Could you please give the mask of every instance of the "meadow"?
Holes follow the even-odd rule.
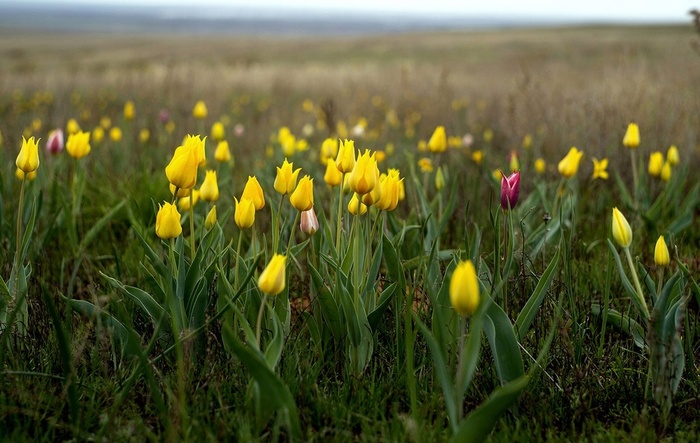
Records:
[[[389,441],[696,441],[700,432],[698,287],[700,185],[691,172],[700,165],[700,95],[697,91],[698,33],[690,26],[602,26],[332,37],[257,37],[169,34],[136,35],[0,32],[0,440]]]

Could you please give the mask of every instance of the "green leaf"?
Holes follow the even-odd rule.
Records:
[[[325,320],[324,324],[329,327],[334,338],[340,340],[345,334],[345,328],[342,321],[338,305],[328,287],[319,273],[313,265],[309,262],[308,266],[312,279],[312,283],[316,292],[322,315]]]
[[[647,348],[644,328],[634,320],[613,309],[608,309],[607,317],[606,321],[619,330],[628,334],[632,337],[636,346],[641,349]],[[602,307],[598,304],[591,304],[592,314],[597,317],[602,318]]]
[[[80,243],[79,248],[80,251],[85,251],[90,244],[99,233],[101,231],[102,231],[111,220],[127,203],[127,199],[124,199],[116,205],[95,223],[90,229],[83,237]]]
[[[484,324],[484,330],[489,342],[499,378],[502,385],[521,377],[524,373],[524,365],[517,340],[511,323],[506,314],[499,305],[495,303],[489,298],[490,303],[485,313]]]
[[[385,234],[382,237],[383,256],[389,279],[393,282],[398,282],[401,288],[405,288],[405,277],[398,253],[393,244]]]
[[[643,312],[643,308],[638,299],[636,291],[633,287],[628,278],[625,271],[619,254],[616,248],[610,239],[607,239],[608,245],[611,251],[617,266],[619,275],[622,283],[628,295],[634,304],[636,308],[639,313]]]
[[[558,264],[560,256],[560,250],[559,249],[552,259],[541,277],[531,296],[523,307],[515,323],[515,330],[519,341],[522,341],[529,330],[533,320],[540,307],[555,274]]]
[[[138,288],[125,285],[121,282],[101,272],[100,275],[104,278],[114,287],[133,301],[150,317],[155,326],[161,321],[165,321],[168,326],[170,324],[169,315],[161,305],[148,293]]]
[[[395,291],[397,287],[397,283],[395,282],[385,288],[382,292],[376,307],[367,317],[370,327],[372,331],[376,331],[378,325],[381,319],[384,312],[388,306],[392,299]]]

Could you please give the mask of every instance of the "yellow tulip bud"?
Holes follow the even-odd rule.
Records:
[[[192,207],[198,203],[200,195],[200,190],[191,190],[190,195],[183,197],[178,200],[178,208],[182,211],[189,211],[191,207]]]
[[[192,191],[192,188],[178,188],[177,191],[177,195],[174,197],[178,198],[182,198],[187,197],[189,196],[191,191]],[[172,195],[173,194],[174,194],[176,190],[176,186],[171,183],[170,185],[169,183],[169,189]]]
[[[133,101],[130,100],[125,103],[123,112],[124,114],[124,118],[127,120],[133,120],[135,116],[135,106]]]
[[[247,198],[242,197],[240,201],[234,197],[235,203],[235,207],[234,220],[237,226],[241,229],[248,229],[254,224],[255,220],[255,209],[254,202]]]
[[[402,183],[402,179],[400,179],[398,170],[394,169],[390,169],[387,175],[381,181],[382,194],[380,200],[376,203],[376,207],[381,210],[388,211],[393,211],[397,206],[400,196],[400,186]]]
[[[535,160],[535,164],[534,164],[536,172],[539,174],[543,174],[546,170],[546,163],[544,159],[543,158],[539,158]]]
[[[441,153],[446,151],[447,147],[447,141],[446,134],[444,126],[438,126],[434,131],[427,144],[427,147],[430,152],[437,153]]]
[[[205,221],[205,230],[209,230],[216,224],[217,220],[217,214],[216,205],[213,205],[211,209],[207,215]]]
[[[630,226],[624,215],[616,208],[613,208],[612,227],[612,234],[614,239],[620,247],[627,248],[631,245],[633,234]]]
[[[258,279],[258,286],[262,292],[268,295],[276,295],[280,293],[284,290],[286,282],[285,274],[286,258],[284,255],[274,254],[270,262],[260,275]]]
[[[207,117],[208,113],[207,107],[204,101],[200,100],[198,101],[197,101],[193,109],[192,113],[194,118],[201,120]]]
[[[671,166],[675,166],[679,164],[680,161],[678,148],[674,145],[670,146],[667,152],[667,161]]]
[[[207,170],[205,178],[200,188],[200,197],[205,201],[210,202],[214,202],[218,200],[219,196],[219,192],[216,171],[214,170]]]
[[[583,152],[574,147],[572,147],[567,155],[559,162],[558,166],[558,170],[561,175],[567,178],[573,177],[576,173],[578,169],[580,160],[583,155]]]
[[[300,167],[293,171],[293,162],[291,163],[285,158],[281,167],[277,167],[277,174],[273,186],[276,191],[281,194],[284,195],[292,193],[296,187],[298,175],[301,169]]]
[[[198,162],[195,150],[191,145],[183,145],[176,149],[170,162],[165,168],[165,172],[169,182],[178,188],[185,189],[189,189],[195,187],[198,168]]]
[[[72,118],[70,119],[69,119],[66,125],[66,131],[70,136],[70,134],[74,134],[80,131],[80,127],[77,121],[73,118]]]
[[[349,185],[352,190],[358,194],[363,195],[372,191],[376,185],[378,177],[376,160],[370,155],[370,151],[367,149],[364,154],[358,157],[357,161],[349,177]]]
[[[148,142],[150,138],[150,130],[146,128],[142,128],[139,132],[139,139],[140,143],[144,144]]]
[[[664,158],[662,153],[658,151],[654,151],[656,152],[651,153],[649,159],[648,172],[650,176],[655,177],[660,177],[662,168],[664,163]]]
[[[40,162],[38,152],[38,144],[39,140],[35,141],[35,137],[30,137],[28,141],[22,136],[22,145],[19,153],[16,159],[16,164],[17,168],[26,174],[37,170]]]
[[[433,163],[431,159],[426,157],[422,158],[418,160],[418,165],[422,172],[426,173],[430,173],[434,171],[434,168]]]
[[[658,238],[655,246],[654,259],[656,265],[662,267],[667,266],[670,262],[670,256],[668,248],[665,242],[664,236],[663,235]]]
[[[225,129],[223,123],[219,121],[217,121],[212,125],[211,130],[211,136],[213,140],[218,142],[223,140],[225,136]]]
[[[457,313],[462,316],[467,316],[473,314],[478,307],[480,299],[479,290],[479,282],[472,262],[468,260],[457,265],[451,277],[449,291],[451,304]]]
[[[96,144],[100,144],[103,140],[105,135],[104,130],[101,126],[98,126],[92,131],[91,136],[91,141],[95,143]]]
[[[66,143],[66,149],[69,154],[74,158],[79,159],[85,156],[89,153],[91,149],[90,142],[90,132],[84,132],[79,130],[76,132],[70,134]]]
[[[435,186],[437,191],[441,191],[444,188],[445,184],[445,178],[442,167],[439,167],[436,174],[435,179]]]
[[[484,155],[482,150],[477,150],[473,152],[472,151],[471,158],[472,160],[475,164],[480,165],[482,164]]]
[[[349,202],[347,207],[349,212],[353,215],[357,216],[358,215],[364,215],[367,211],[367,206],[363,203],[359,199],[357,194],[354,193],[353,196]]]
[[[226,140],[221,140],[217,145],[214,156],[216,161],[221,162],[227,162],[231,160],[231,156],[229,144]]]
[[[331,158],[328,158],[326,164],[326,170],[324,176],[324,180],[326,184],[332,187],[337,186],[341,184],[343,178],[343,174],[339,171],[336,165],[335,159]]]
[[[24,174],[26,173],[21,169],[17,168],[15,174],[16,178],[21,181],[26,179],[27,181],[31,181],[35,179],[36,177],[36,171],[32,171],[28,173]]]
[[[670,179],[672,174],[672,170],[671,165],[669,162],[664,162],[664,163],[662,167],[660,176],[661,178],[664,182],[668,182]]]
[[[309,175],[306,175],[300,180],[299,184],[290,196],[290,202],[295,209],[302,211],[306,211],[312,208],[314,203],[313,194],[313,179],[311,179]]]
[[[121,141],[123,134],[122,135],[122,130],[118,127],[115,126],[110,129],[109,134],[110,139],[114,142],[118,142]]]
[[[628,148],[633,149],[637,148],[640,143],[640,137],[638,125],[635,123],[630,123],[627,129],[623,139],[623,145]]]
[[[327,165],[327,160],[331,159],[335,160],[338,153],[338,140],[333,138],[328,138],[323,141],[321,148],[321,152],[320,159],[323,165]]]
[[[181,216],[176,207],[172,204],[165,202],[163,206],[159,206],[159,210],[157,214],[155,230],[156,230],[156,234],[159,238],[164,239],[176,238],[183,232],[180,223]]]
[[[258,211],[265,207],[265,201],[263,191],[256,177],[254,176],[249,176],[241,197],[241,199],[249,199],[253,202],[255,210]]]
[[[336,160],[336,166],[338,170],[342,173],[347,173],[351,172],[354,168],[355,164],[355,160],[354,141],[346,139],[343,142],[342,140],[339,147],[338,154]]]

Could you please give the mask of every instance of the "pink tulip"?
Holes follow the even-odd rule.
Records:
[[[511,175],[507,177],[501,172],[502,176],[501,187],[501,205],[504,210],[513,209],[516,205],[519,197],[520,179],[520,171],[511,173]]]
[[[64,138],[62,129],[58,128],[50,132],[46,145],[46,150],[51,154],[58,154],[62,152],[64,148]]]
[[[319,227],[319,223],[313,207],[312,205],[311,209],[301,212],[300,230],[308,235],[312,235],[318,231]]]

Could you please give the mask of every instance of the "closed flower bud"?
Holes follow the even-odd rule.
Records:
[[[662,153],[658,151],[654,151],[656,152],[651,153],[649,159],[648,172],[650,176],[655,177],[660,177],[662,168],[664,163],[664,157]]]
[[[275,253],[270,262],[260,275],[258,279],[258,286],[263,293],[267,295],[277,295],[284,290],[286,282],[285,272],[286,262],[286,256]]]
[[[536,159],[534,164],[536,172],[539,174],[543,174],[546,170],[546,163],[544,159],[543,158],[540,158]]]
[[[660,236],[657,241],[655,247],[654,255],[655,265],[662,267],[667,266],[670,262],[670,256],[668,248],[665,242],[664,236]]]
[[[191,191],[192,191],[192,188],[177,188],[177,193],[176,198],[182,198],[187,197],[189,196]],[[171,183],[170,185],[169,183],[169,189],[172,195],[173,194],[174,194],[176,190],[176,186]]]
[[[399,172],[395,169],[390,169],[385,177],[381,181],[382,194],[380,200],[375,205],[378,209],[386,211],[393,211],[397,206],[400,196],[400,190],[402,181],[399,177]]]
[[[520,177],[520,171],[511,173],[511,175],[507,177],[501,172],[502,177],[501,180],[501,205],[504,210],[514,209],[519,199]]]
[[[472,152],[471,157],[472,161],[477,165],[481,165],[483,161],[483,157],[484,157],[483,151],[479,150],[477,150]]]
[[[254,176],[249,176],[241,197],[241,199],[249,199],[253,202],[255,210],[258,211],[265,207],[265,201],[263,191],[256,177]]]
[[[196,153],[192,146],[188,145],[183,145],[176,149],[170,162],[165,169],[166,176],[171,184],[180,189],[189,189],[194,187],[196,183],[198,164]]]
[[[438,126],[434,131],[427,144],[427,148],[430,152],[435,153],[441,153],[446,151],[447,147],[447,141],[446,134],[444,126]]]
[[[26,174],[37,170],[40,163],[38,153],[38,140],[35,141],[34,137],[31,137],[27,140],[22,136],[22,145],[19,153],[16,159],[16,166]]]
[[[178,200],[178,208],[182,211],[189,211],[191,207],[195,206],[198,202],[200,197],[200,191],[198,190],[191,189],[191,193],[184,197],[183,197]]]
[[[457,265],[451,277],[449,291],[451,304],[457,313],[462,316],[467,316],[473,314],[478,307],[480,299],[479,281],[472,262],[468,260]]]
[[[135,116],[135,106],[133,101],[130,100],[125,103],[123,112],[124,114],[124,118],[127,120],[133,120]]]
[[[104,137],[104,129],[100,126],[98,126],[92,131],[91,136],[91,141],[95,143],[95,144],[99,144],[103,141]]]
[[[180,223],[181,216],[176,207],[172,204],[165,202],[163,206],[159,206],[159,210],[156,219],[156,234],[159,238],[164,239],[176,238],[183,232]]]
[[[205,230],[209,230],[216,224],[217,220],[217,214],[216,205],[213,205],[211,209],[207,215],[205,221]]]
[[[214,202],[218,200],[219,196],[219,192],[216,171],[214,170],[207,170],[204,181],[200,187],[200,195],[201,199],[207,202]]]
[[[378,177],[376,160],[370,154],[370,150],[365,150],[365,153],[358,157],[357,161],[349,177],[349,185],[352,190],[358,194],[363,195],[372,191],[376,185]]]
[[[231,156],[229,144],[227,140],[221,140],[217,145],[214,156],[215,160],[219,162],[227,162],[231,160]]]
[[[583,152],[574,147],[572,147],[567,155],[559,162],[558,166],[558,170],[561,175],[567,178],[573,177],[576,173],[578,169],[580,160],[583,155]]]
[[[333,159],[334,163],[338,153],[338,140],[333,138],[328,138],[323,141],[321,148],[321,152],[320,159],[323,165],[327,165],[328,160]]]
[[[511,151],[511,152],[508,157],[509,165],[509,171],[512,172],[519,170],[520,170],[520,165],[518,155],[516,151]]]
[[[362,195],[362,201],[366,206],[371,206],[379,202],[382,196],[383,192],[381,184],[381,181],[379,177],[379,172],[377,169],[377,176],[376,183],[374,187],[371,192]]]
[[[204,101],[200,100],[198,101],[197,101],[193,109],[192,113],[194,118],[201,120],[207,117],[208,113],[207,107]]]
[[[70,134],[66,143],[66,149],[70,156],[76,159],[79,159],[85,156],[89,153],[91,149],[90,142],[90,132],[84,132],[79,130],[75,133]]]
[[[313,206],[311,209],[301,212],[300,221],[300,230],[308,235],[313,235],[318,231],[319,227],[319,223]]]
[[[211,130],[211,136],[213,140],[218,142],[219,141],[223,140],[225,136],[225,129],[223,123],[219,121],[217,121],[212,125]]]
[[[624,215],[616,208],[613,208],[612,227],[612,234],[614,239],[620,247],[627,248],[631,245],[633,234],[630,226]]]
[[[114,142],[118,142],[121,141],[123,134],[122,135],[122,130],[118,127],[115,126],[110,129],[109,134],[110,139]]]
[[[675,145],[671,145],[673,146],[670,146],[667,152],[667,161],[671,166],[675,166],[679,164],[680,159],[679,158],[679,153],[678,149]]]
[[[438,167],[438,169],[435,178],[435,186],[437,191],[441,191],[444,188],[445,184],[445,178],[442,167]]]
[[[46,145],[46,151],[53,155],[58,154],[62,152],[64,148],[64,140],[63,129],[57,128],[49,133],[48,138]]]
[[[235,203],[235,207],[234,220],[237,226],[241,229],[247,229],[251,227],[254,223],[255,219],[255,209],[254,202],[248,198],[242,197],[240,201],[234,197]]]
[[[69,135],[74,134],[80,131],[80,126],[77,121],[73,118],[69,119],[66,125],[66,130]]]
[[[293,162],[291,163],[285,158],[281,167],[277,167],[277,174],[273,186],[276,191],[282,195],[291,194],[296,187],[298,175],[301,169],[299,168],[293,171]]]
[[[327,185],[332,187],[340,185],[342,181],[343,175],[338,169],[335,161],[333,158],[329,158],[326,163],[326,170],[324,176],[324,180]]]
[[[630,123],[627,129],[623,139],[623,145],[628,148],[633,149],[637,148],[640,143],[640,137],[638,125],[635,123]]]
[[[26,179],[27,181],[31,181],[35,179],[36,177],[36,171],[33,171],[25,174],[25,172],[21,169],[17,168],[15,174],[16,178],[21,181]]]
[[[302,211],[306,211],[312,208],[314,203],[313,192],[313,179],[311,179],[309,175],[305,175],[299,182],[298,186],[290,196],[290,202],[295,209]]]
[[[353,196],[349,202],[347,207],[349,212],[353,215],[357,216],[358,215],[364,215],[367,211],[367,206],[360,201],[357,194],[353,194]]]
[[[672,175],[672,171],[671,164],[668,162],[664,162],[663,166],[662,167],[660,176],[661,178],[664,182],[668,182],[670,179]]]
[[[338,170],[342,173],[347,173],[351,172],[354,168],[355,164],[355,160],[354,141],[346,139],[343,142],[342,140],[339,147],[338,154],[336,160],[336,166]]]
[[[150,130],[146,128],[142,128],[139,132],[139,139],[140,143],[144,144],[148,142],[150,139]]]

